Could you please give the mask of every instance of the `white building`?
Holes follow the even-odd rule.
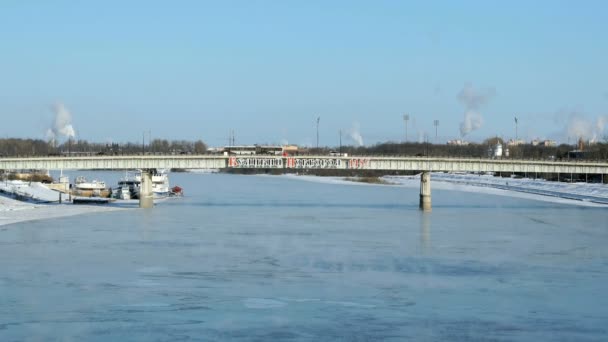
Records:
[[[517,139],[517,140],[510,139],[507,143],[508,146],[515,146],[524,145],[525,143],[525,141],[521,139]]]
[[[557,144],[555,140],[545,140],[543,143],[544,146],[549,147],[553,147],[557,146]]]
[[[467,146],[467,145],[471,144],[468,142],[463,140],[457,139],[453,140],[451,140],[447,141],[447,145]]]

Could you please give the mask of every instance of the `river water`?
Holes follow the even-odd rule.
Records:
[[[424,214],[418,210],[418,190],[399,187],[323,184],[281,177],[214,174],[171,174],[171,182],[185,188],[186,198],[165,201],[149,211],[136,209],[0,226],[0,341],[84,341],[277,340],[375,341],[494,340],[556,340],[599,341],[608,339],[608,248],[608,210],[453,191],[433,191],[433,212]],[[120,173],[101,173],[113,185]]]

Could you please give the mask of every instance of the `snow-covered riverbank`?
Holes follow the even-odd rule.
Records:
[[[11,197],[30,202],[39,203],[48,203],[59,202],[60,193],[58,191],[52,190],[40,182],[29,182],[17,180],[0,181],[0,195]],[[67,201],[70,197],[66,194],[61,194],[62,201]]]
[[[553,182],[543,180],[507,178],[496,177],[489,175],[432,173],[432,189],[443,190],[448,190],[481,193],[558,203],[585,206],[591,206],[608,207],[608,185],[602,184]],[[324,177],[300,175],[282,175],[286,177],[306,181],[333,184],[357,184],[363,186],[398,186],[412,188],[420,188],[420,176],[385,176],[380,179],[390,184],[371,184],[354,182],[343,177]]]
[[[50,189],[43,184],[36,182],[10,181],[0,182],[0,226],[27,221],[56,218],[98,212],[104,212],[124,209],[130,207],[137,207],[137,202],[135,201],[114,204],[101,206],[99,205],[74,205],[70,203],[66,203],[69,197],[67,194],[61,194],[62,198],[63,204],[59,204],[59,192]]]
[[[0,226],[21,222],[39,220],[63,217],[85,214],[89,213],[104,212],[119,210],[124,210],[124,207],[116,206],[99,206],[83,205],[61,204],[37,204],[22,202],[9,198],[0,196]]]

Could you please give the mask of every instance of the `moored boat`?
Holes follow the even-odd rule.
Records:
[[[137,199],[139,198],[141,183],[141,173],[126,173],[124,178],[118,183],[118,188],[115,189],[115,198],[126,199]],[[153,198],[164,198],[176,195],[172,193],[169,182],[168,175],[165,171],[156,171],[151,175]],[[181,192],[182,188],[179,188],[179,192]]]
[[[91,197],[109,197],[110,191],[106,186],[105,182],[96,180],[88,181],[84,176],[78,176],[76,180],[72,190],[72,194],[76,196]]]
[[[179,197],[183,196],[183,190],[182,188],[178,186],[175,186],[171,188],[169,195],[172,197]]]

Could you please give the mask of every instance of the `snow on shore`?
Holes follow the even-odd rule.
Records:
[[[553,182],[542,180],[506,178],[496,177],[489,175],[431,173],[432,189],[447,190],[481,193],[520,198],[549,202],[583,206],[608,207],[608,185],[602,184]],[[282,175],[288,178],[327,184],[342,184],[368,186],[397,186],[411,188],[420,188],[420,176],[385,176],[380,178],[390,184],[373,184],[354,182],[343,177],[325,177],[302,175]]]
[[[504,178],[487,175],[459,174],[434,173],[432,176],[435,180],[456,184],[469,185],[480,187],[489,187],[497,189],[564,198],[581,201],[593,202],[608,205],[608,185],[593,183],[569,183],[549,181],[541,179],[517,178]]]
[[[18,201],[10,198],[0,196],[0,226],[21,222],[48,219],[71,216],[89,213],[113,211],[116,210],[122,210],[122,208],[117,206],[95,206],[83,205],[61,204],[36,204]]]
[[[38,182],[8,181],[4,181],[0,183],[0,226],[21,222],[28,221],[63,217],[95,212],[103,212],[123,209],[127,206],[115,205],[104,206],[92,205],[76,205],[65,203],[59,205],[59,192],[50,189]],[[67,201],[68,195],[62,194],[63,201]],[[16,196],[26,201],[20,201],[10,197]]]
[[[33,202],[37,202],[41,203],[46,202],[59,202],[59,192],[50,189],[40,182],[28,182],[17,180],[12,180],[8,181],[0,181],[0,194],[11,195],[19,197],[21,199]],[[67,201],[69,197],[67,194],[62,194],[62,200]]]

